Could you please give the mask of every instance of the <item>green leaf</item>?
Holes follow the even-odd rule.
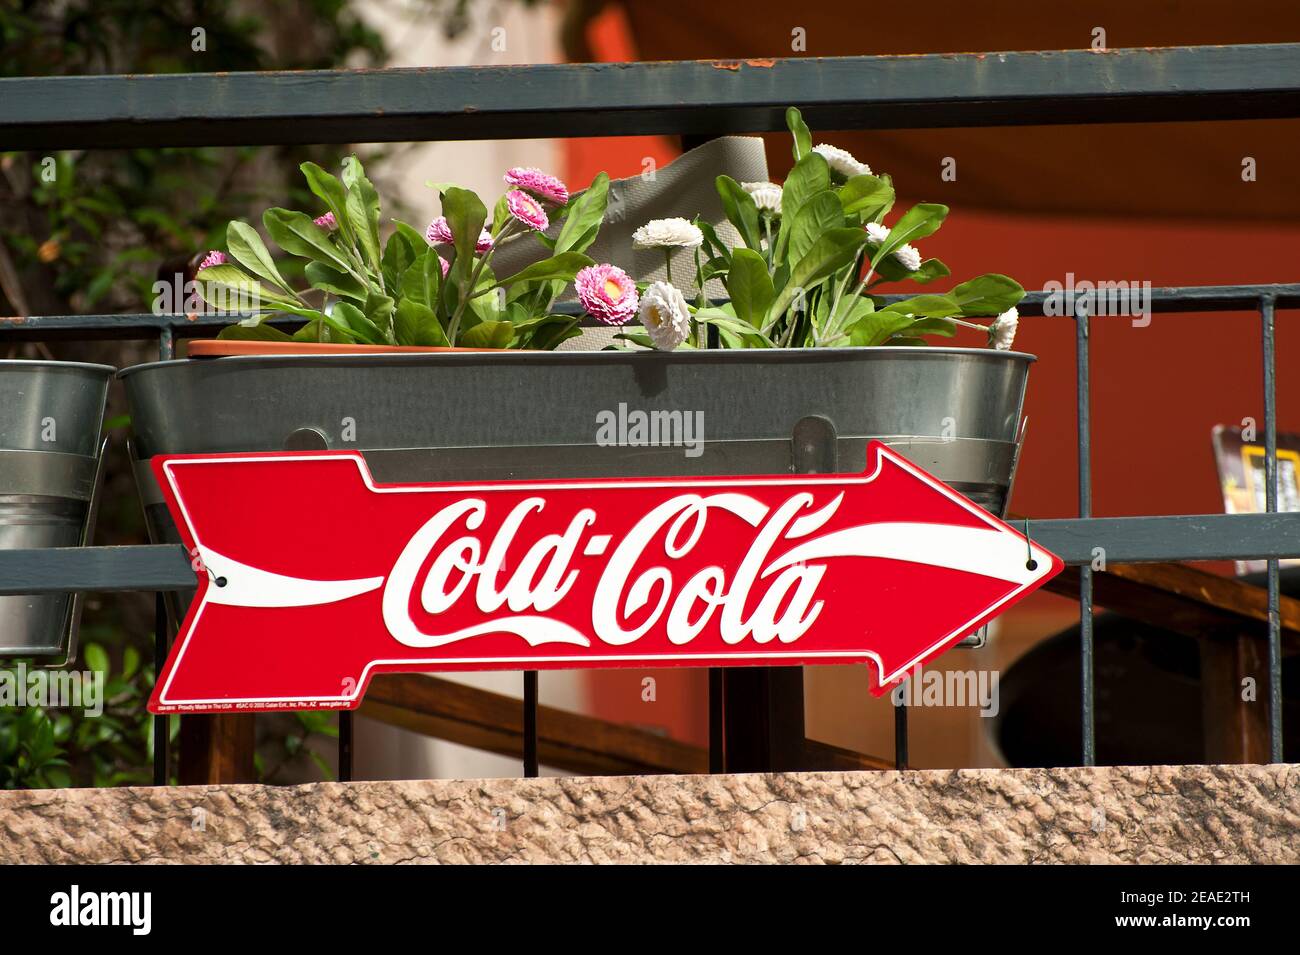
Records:
[[[322,262],[312,261],[305,266],[305,275],[312,287],[340,297],[350,298],[363,303],[368,295],[368,288],[349,273],[342,272]]]
[[[786,121],[793,138],[793,158],[797,162],[810,153],[812,148],[811,134],[798,109],[792,106],[786,110]]]
[[[897,302],[885,307],[880,311],[912,317],[934,318],[960,315],[961,309],[947,293],[939,295],[921,295]]]
[[[291,335],[291,340],[297,342],[331,342],[354,343],[356,339],[350,334],[345,335],[340,331],[336,331],[329,325],[320,319],[305,323]]]
[[[403,298],[436,310],[442,280],[441,265],[437,252],[430,248],[419,257],[400,275],[400,291]]]
[[[127,646],[123,653],[123,670],[122,674],[123,678],[128,680],[136,674],[141,660],[139,650],[132,646]]]
[[[930,334],[946,337],[954,337],[956,330],[954,323],[944,318],[917,318],[908,329],[909,336],[916,336]]]
[[[613,338],[630,342],[645,348],[654,350],[655,346],[653,341],[648,334],[636,332],[624,332],[615,334]]]
[[[699,323],[717,327],[720,333],[733,335],[738,342],[731,347],[737,347],[742,344],[746,347],[775,347],[775,343],[762,331],[716,307],[708,307],[697,310],[694,317]]]
[[[86,665],[90,669],[108,674],[110,667],[108,655],[102,646],[96,643],[89,643],[84,646],[83,654]]]
[[[477,348],[503,349],[509,347],[514,335],[514,325],[507,321],[482,322],[461,334],[459,343],[462,347]]]
[[[285,251],[291,254],[331,264],[338,269],[349,272],[355,271],[343,252],[332,243],[327,232],[319,227],[305,214],[282,208],[270,208],[263,214],[263,223],[272,239]]]
[[[496,287],[496,277],[489,267],[483,266],[474,287],[470,292],[470,300],[464,318],[473,318],[482,322],[504,320],[507,301],[507,296],[504,290]],[[462,326],[466,329],[476,323],[471,321]]]
[[[227,340],[252,341],[294,341],[293,337],[273,326],[263,323],[253,326],[247,326],[240,324],[229,325],[223,328],[218,335],[218,339]]]
[[[920,203],[907,211],[894,225],[883,243],[879,247],[873,257],[873,266],[884,259],[894,251],[905,244],[934,233],[940,228],[949,208],[943,204]]]
[[[509,212],[509,207],[504,193],[498,200],[493,209],[490,232],[494,239],[495,239],[510,217]]]
[[[385,244],[381,261],[386,288],[395,289],[399,287],[402,275],[419,254],[423,254],[423,249],[413,252],[406,238],[398,231],[393,231]]]
[[[433,311],[426,305],[409,298],[404,298],[398,303],[394,317],[394,332],[398,345],[449,347],[449,343],[442,325]]]
[[[340,230],[346,242],[353,244],[356,240],[346,212],[346,190],[339,180],[316,164],[311,162],[305,162],[299,166],[312,192],[325,203],[329,211],[333,213]]]
[[[567,252],[585,252],[596,239],[605,214],[608,199],[609,177],[602,171],[593,180],[589,187],[570,201],[568,214],[556,240],[554,250],[557,254]]]
[[[868,314],[849,327],[848,331],[851,345],[858,346],[874,347],[882,344],[898,331],[908,328],[914,323],[910,316],[896,312],[882,310]]]
[[[736,249],[733,255],[730,269],[726,279],[727,291],[737,317],[752,326],[757,327],[762,325],[768,309],[776,295],[773,284],[762,255],[752,249]]]
[[[790,277],[768,310],[764,331],[768,330],[785,312],[802,288],[806,293],[833,273],[855,261],[859,251],[866,243],[867,237],[863,229],[856,227],[831,229],[818,239],[791,271]]]
[[[758,212],[753,199],[738,182],[726,175],[716,177],[715,183],[726,217],[737,230],[746,247],[757,252],[762,250]]]
[[[704,237],[704,244],[710,256],[710,261],[720,260],[719,270],[724,270],[730,266],[731,248],[719,238],[713,225],[700,219],[697,223]]]
[[[234,266],[226,264],[202,269],[196,275],[199,291],[205,302],[219,308],[226,305],[247,305],[253,310],[273,310],[282,309],[292,311],[298,307],[298,303],[279,291],[258,281]],[[235,293],[235,301],[222,301],[223,296],[218,289],[228,289]]]
[[[809,152],[796,162],[783,186],[782,201],[782,222],[790,222],[797,216],[802,206],[815,195],[830,189],[830,171],[825,159],[816,153]],[[777,238],[774,260],[779,263],[787,261],[786,249],[789,237],[789,230],[783,228]]]
[[[343,180],[347,190],[345,209],[356,236],[356,242],[362,251],[372,271],[379,274],[381,268],[380,240],[378,229],[380,214],[380,204],[377,192],[370,180],[366,178],[361,164],[355,156],[350,156],[343,163]]]
[[[487,210],[476,194],[470,191],[458,188],[450,188],[443,195],[443,212],[453,236],[456,255],[449,277],[459,299],[464,299],[468,291],[473,269],[476,244],[486,220]]]
[[[581,334],[579,319],[570,316],[556,315],[548,315],[542,317],[527,336],[521,347],[539,350],[553,350],[562,342]]]
[[[426,249],[430,248],[429,244],[423,233],[406,223],[395,219],[391,222],[396,230],[392,238],[400,237],[408,247],[412,260],[419,257]]]
[[[848,336],[844,331],[866,315],[874,311],[876,304],[870,296],[859,295],[850,302],[847,297],[836,305],[837,310],[833,322],[829,313],[834,297],[826,293],[824,288],[818,298],[818,308],[814,310],[814,320],[819,343],[824,345],[849,344]]]
[[[813,196],[800,207],[792,219],[784,218],[782,232],[789,223],[788,249],[787,256],[792,261],[798,262],[818,238],[830,229],[845,226],[845,216],[840,200],[832,191],[824,191]]]
[[[513,293],[515,286],[522,285],[526,286],[554,280],[569,282],[573,281],[578,271],[594,264],[594,260],[584,254],[570,251],[533,263],[515,274],[496,283],[497,287],[510,286]]]
[[[379,294],[372,290],[361,307],[368,325],[365,330],[377,338],[376,343],[392,343],[392,319],[395,308],[395,300],[390,296]],[[357,324],[351,323],[355,329]]]
[[[906,275],[903,277],[919,284],[925,284],[938,278],[945,277],[951,274],[949,269],[941,260],[931,258],[923,261],[919,269],[911,271],[900,265]]]
[[[385,344],[389,343],[383,333],[369,320],[361,309],[349,302],[339,301],[332,306],[331,316],[322,315],[321,320],[328,326],[332,333],[337,332],[347,337],[347,340],[356,340],[370,344]]]
[[[844,185],[837,190],[845,215],[860,214],[865,221],[872,221],[879,211],[891,205],[895,198],[895,192],[891,184],[887,179],[870,175],[859,175],[850,178]]]
[[[237,220],[230,222],[227,228],[227,245],[231,255],[248,270],[288,292],[289,287],[279,271],[273,259],[258,233],[246,223]]]
[[[1025,293],[1019,284],[1007,276],[999,274],[986,274],[958,285],[947,294],[962,315],[977,316],[999,315],[1019,303]]]

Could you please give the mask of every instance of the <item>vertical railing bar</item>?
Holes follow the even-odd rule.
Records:
[[[1076,377],[1079,456],[1078,461],[1079,493],[1079,517],[1084,518],[1092,517],[1091,481],[1090,384],[1088,317],[1085,304],[1079,301],[1075,310],[1076,328]],[[1095,766],[1095,701],[1092,567],[1084,564],[1080,569],[1080,613],[1082,766]]]
[[[154,750],[153,781],[155,786],[166,786],[168,782],[169,750],[169,716],[164,713],[153,716]],[[168,648],[168,629],[165,599],[163,592],[155,592],[154,666],[155,679],[159,679]]]
[[[169,731],[170,717],[162,713],[153,717],[154,743],[154,756],[153,779],[155,785],[164,786],[168,784],[168,773],[170,749]],[[169,628],[164,592],[155,592],[155,627],[153,656],[155,680],[160,678],[168,652]],[[174,341],[172,329],[165,325],[159,332],[158,350],[159,360],[166,361],[174,358]]]
[[[709,770],[712,775],[724,772],[724,692],[723,669],[719,667],[711,667],[708,671],[708,692]]]
[[[537,719],[538,713],[538,671],[524,671],[524,689],[523,754],[524,774],[525,778],[534,778],[539,776]]]
[[[906,695],[907,686],[905,681],[900,687],[898,694],[898,700],[894,703],[895,763],[897,770],[904,770],[908,768],[909,753],[908,740],[908,711]]]
[[[1275,303],[1273,295],[1263,295],[1260,302],[1262,329],[1265,429],[1265,503],[1268,514],[1277,512],[1277,452],[1275,354]],[[1268,612],[1268,639],[1270,762],[1277,763],[1283,762],[1283,712],[1281,647],[1280,642],[1280,601],[1279,560],[1275,557],[1267,560]]]
[[[350,710],[339,710],[338,715],[338,782],[352,782],[353,773],[354,712]]]

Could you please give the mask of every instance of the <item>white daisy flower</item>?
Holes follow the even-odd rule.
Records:
[[[919,251],[909,244],[905,243],[894,251],[892,254],[895,259],[909,271],[917,271],[923,262]]]
[[[905,243],[891,253],[894,259],[910,271],[918,271],[922,262],[921,255],[913,246]],[[882,224],[875,222],[867,222],[864,227],[871,242],[879,247],[888,237],[891,230]]]
[[[703,235],[700,229],[684,217],[651,220],[633,232],[633,244],[635,249],[666,248],[697,248],[703,243]]]
[[[770,182],[747,182],[741,184],[743,189],[752,197],[760,213],[766,212],[775,217],[780,217],[782,209],[782,199],[783,191],[781,186]]]
[[[989,342],[997,350],[1009,350],[1012,346],[1018,325],[1018,310],[1014,307],[1001,314],[988,328]]]
[[[834,173],[847,179],[858,175],[871,174],[871,169],[867,164],[859,161],[849,152],[840,148],[826,144],[819,144],[813,147],[813,151],[824,158]]]
[[[690,335],[690,314],[685,298],[675,286],[663,281],[657,281],[650,284],[641,297],[639,316],[657,350],[671,351],[682,344]]]

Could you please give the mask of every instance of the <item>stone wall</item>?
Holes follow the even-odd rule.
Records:
[[[25,862],[381,862],[1266,862],[1300,863],[1300,766],[1199,766],[888,772],[334,783],[292,787],[232,786],[0,792],[0,863]]]

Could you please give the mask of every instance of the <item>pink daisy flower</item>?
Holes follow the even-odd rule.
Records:
[[[431,221],[425,232],[426,239],[431,245],[446,244],[452,244],[455,240],[445,217],[440,216]],[[484,228],[481,232],[476,245],[476,253],[482,255],[493,248],[493,240],[488,230]]]
[[[514,219],[529,228],[539,231],[545,231],[549,226],[549,218],[539,202],[526,192],[519,190],[512,190],[505,195],[508,210]]]
[[[560,179],[534,167],[514,167],[507,171],[503,179],[509,185],[525,190],[540,199],[562,206],[569,201],[569,192],[566,186]]]
[[[445,216],[439,216],[431,221],[425,232],[426,239],[431,245],[444,244],[451,244],[454,240]]]
[[[335,231],[338,227],[337,221],[334,213],[330,211],[318,217],[313,220],[314,224],[327,231]]]
[[[211,250],[206,255],[197,268],[201,270],[212,267],[227,264],[229,260],[226,254],[218,250]]]
[[[575,277],[575,287],[579,301],[588,313],[604,324],[617,326],[625,324],[638,314],[639,300],[635,282],[621,269],[609,263],[582,268]]]

